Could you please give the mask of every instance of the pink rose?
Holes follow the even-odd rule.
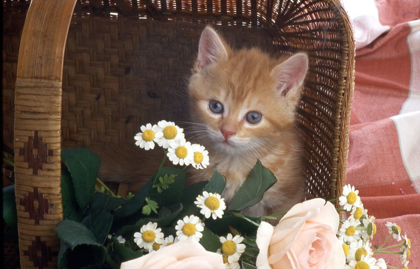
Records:
[[[289,210],[287,214],[281,219],[275,228],[266,222],[262,222],[257,232],[257,242],[260,252],[257,258],[256,264],[259,269],[267,269],[271,268],[278,269],[340,269],[345,267],[345,258],[341,243],[337,239],[336,234],[339,224],[339,216],[335,208],[330,202],[326,202],[324,199],[316,198],[297,204]]]
[[[121,269],[188,269],[192,268],[215,269],[224,269],[225,267],[222,256],[221,254],[206,251],[202,245],[195,240],[191,239],[187,239],[165,247],[136,259],[125,262],[121,264]]]

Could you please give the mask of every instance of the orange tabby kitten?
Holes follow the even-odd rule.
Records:
[[[206,181],[212,176],[214,168],[226,178],[227,185],[222,195],[228,203],[247,177],[250,171],[259,159],[265,167],[272,171],[278,180],[276,184],[266,192],[261,202],[254,206],[245,210],[245,213],[253,216],[269,214],[288,210],[295,204],[303,200],[304,181],[302,159],[301,142],[296,128],[295,113],[296,107],[301,95],[302,85],[308,69],[308,56],[303,53],[298,53],[286,59],[273,59],[256,48],[236,51],[230,48],[220,36],[210,27],[205,27],[200,39],[198,55],[188,87],[192,124],[190,137],[194,138],[209,151],[210,165],[207,169],[191,171],[190,182]]]

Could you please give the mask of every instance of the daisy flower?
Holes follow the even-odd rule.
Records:
[[[192,166],[197,169],[202,169],[206,168],[209,164],[209,160],[208,151],[204,149],[206,148],[203,146],[198,144],[194,144],[192,145],[193,155],[194,153],[193,158]]]
[[[164,238],[163,240],[164,235],[161,231],[161,228],[157,228],[157,223],[154,223],[150,222],[140,228],[140,232],[138,232],[134,233],[134,241],[140,248],[144,248],[151,252],[153,251],[153,247],[154,243],[163,244],[164,240]]]
[[[226,210],[226,205],[223,198],[218,194],[216,193],[209,193],[205,191],[204,190],[203,195],[198,195],[195,202],[194,203],[201,209],[200,213],[204,215],[206,218],[210,218],[211,215],[213,219],[222,218],[225,208]]]
[[[153,126],[149,123],[145,125],[142,125],[140,128],[141,132],[136,134],[134,138],[136,140],[138,140],[134,143],[141,148],[144,148],[145,150],[154,149],[156,140],[160,135],[158,132],[158,128],[157,125],[153,125]]]
[[[202,238],[203,234],[202,233],[204,229],[204,227],[200,219],[196,216],[192,215],[188,216],[190,217],[186,216],[181,220],[178,220],[177,225],[175,226],[177,238],[180,240],[184,240],[190,237],[198,241]]]
[[[157,123],[158,128],[157,129],[160,134],[156,141],[158,145],[166,149],[168,148],[171,142],[178,140],[184,139],[184,136],[183,129],[178,127],[174,122],[164,121],[166,120],[162,120]]]
[[[357,206],[353,207],[352,212],[351,210],[351,215],[352,215],[354,219],[358,219],[358,220],[362,218],[362,216],[366,216],[367,218],[367,209],[364,209],[362,205],[362,207],[355,207]]]
[[[175,236],[170,235],[163,240],[165,240],[164,245],[167,246],[171,245],[177,242],[177,240],[173,237]]]
[[[338,232],[339,237],[341,238],[342,242],[350,243],[356,241],[360,238],[360,232],[361,231],[356,228],[360,225],[360,222],[351,217],[345,221],[340,228]]]
[[[376,265],[377,266],[379,267],[377,268],[383,269],[387,269],[387,265],[384,259],[382,258],[381,258],[377,260]]]
[[[401,239],[401,228],[395,223],[387,222],[385,225],[388,229],[389,234],[393,234],[391,235],[398,241],[402,240]]]
[[[375,218],[376,217],[372,216],[368,218],[364,218],[362,221],[362,224],[365,229],[361,231],[361,237],[366,241],[373,238],[373,237],[376,233],[377,229],[375,222],[374,224]]]
[[[359,191],[354,189],[356,188],[355,187],[348,184],[343,187],[343,195],[339,197],[339,204],[347,211],[351,211],[352,207],[354,206],[358,207],[362,207],[361,199],[358,195]]]
[[[186,166],[192,163],[193,161],[193,152],[192,148],[191,143],[186,141],[185,139],[182,139],[177,141],[170,143],[170,148],[169,146],[167,155],[170,161],[175,165],[182,165],[180,166],[186,165]]]
[[[359,261],[362,259],[362,256],[368,256],[368,255],[372,256],[373,254],[373,252],[370,246],[370,242],[363,242],[363,240],[360,240],[353,242],[350,244],[350,248],[349,259],[350,261],[354,260],[358,262]]]
[[[116,238],[117,240],[120,244],[124,244],[126,241],[127,240],[120,235]]]
[[[409,238],[408,238],[406,234],[401,237],[403,238],[405,242],[404,243],[404,247],[409,248],[410,250],[411,246],[411,242]]]
[[[401,256],[401,262],[404,266],[406,262],[410,257],[411,255],[411,252],[409,248],[405,248],[403,251],[402,255]]]
[[[222,243],[222,247],[221,248],[223,256],[227,256],[227,264],[229,265],[239,261],[241,255],[245,250],[245,245],[240,243],[245,239],[237,234],[234,238],[230,232],[225,239],[225,237],[220,237],[220,242]]]
[[[349,244],[348,246],[346,243],[342,243],[342,246],[345,257],[347,258],[350,252]],[[340,238],[339,240],[341,241]]]
[[[349,265],[353,268],[373,269],[381,269],[376,265],[377,261],[376,259],[369,255],[362,255],[360,261],[352,260]]]

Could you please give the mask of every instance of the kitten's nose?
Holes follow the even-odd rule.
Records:
[[[226,141],[228,139],[235,134],[235,132],[224,128],[222,128],[221,131]]]

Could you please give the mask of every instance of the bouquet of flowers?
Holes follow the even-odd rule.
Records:
[[[287,212],[268,216],[250,217],[239,213],[245,208],[257,204],[265,193],[276,181],[275,176],[258,161],[228,206],[221,196],[226,184],[224,179],[216,170],[209,180],[185,186],[186,168],[190,165],[195,169],[205,169],[210,163],[209,155],[203,146],[186,141],[183,130],[172,122],[160,121],[156,125],[148,124],[141,126],[141,132],[135,136],[136,144],[145,150],[153,150],[156,144],[164,150],[164,157],[157,171],[140,191],[122,198],[115,195],[96,177],[100,162],[94,154],[84,149],[68,150],[63,152],[63,159],[67,169],[63,169],[62,185],[65,220],[61,221],[56,228],[61,244],[58,262],[60,268],[74,267],[81,268],[206,268],[356,268],[360,269],[375,268],[388,268],[385,260],[373,258],[375,253],[401,254],[402,266],[407,267],[411,244],[406,235],[402,235],[398,225],[391,223],[387,224],[390,234],[381,246],[376,246],[374,251],[370,242],[376,231],[374,217],[368,215],[354,187],[346,185],[338,202],[344,209],[338,209],[329,201],[319,198],[308,200],[295,205]],[[390,237],[402,242],[387,247]],[[174,167],[163,167],[167,158],[173,163]],[[340,221],[339,211],[347,212]],[[282,216],[275,226],[270,224]]]

